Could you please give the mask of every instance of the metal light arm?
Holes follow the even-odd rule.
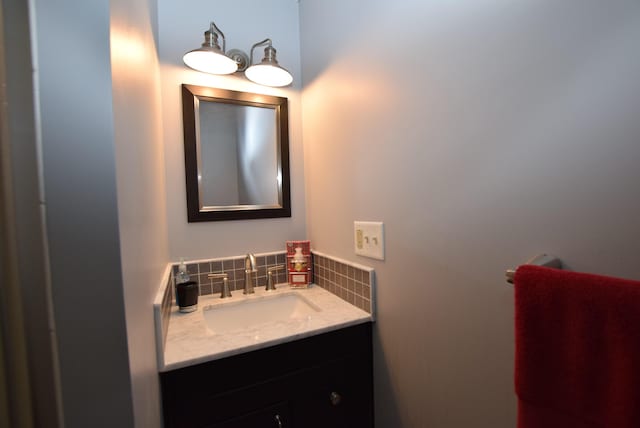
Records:
[[[249,66],[253,65],[253,58],[254,50],[256,47],[263,46],[267,45],[267,49],[265,49],[265,55],[269,55],[267,51],[271,52],[272,49],[273,51],[272,43],[272,39],[268,38],[264,40],[254,44],[251,49],[250,54],[250,59]]]
[[[210,26],[209,32],[213,37],[214,33],[217,37],[218,34],[222,39],[222,52],[226,54],[226,41],[225,37],[223,33],[217,26],[213,21],[211,21]],[[209,41],[210,47],[211,45],[211,41]]]

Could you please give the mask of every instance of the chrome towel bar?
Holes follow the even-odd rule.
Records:
[[[523,264],[541,266],[560,269],[562,266],[562,262],[558,257],[544,253],[535,256]],[[506,270],[505,275],[508,283],[513,284],[515,275],[517,268]]]

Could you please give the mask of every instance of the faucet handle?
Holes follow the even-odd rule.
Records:
[[[215,273],[213,274],[209,274],[206,276],[210,279],[214,279],[221,278],[223,279],[223,286],[222,286],[220,298],[223,298],[232,297],[231,293],[228,286],[228,273]]]
[[[269,291],[276,290],[275,284],[273,282],[273,272],[283,269],[287,266],[283,265],[278,265],[268,268],[267,271],[268,280],[267,282],[266,291]]]

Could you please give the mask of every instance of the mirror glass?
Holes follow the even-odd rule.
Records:
[[[290,217],[288,141],[288,111],[286,98],[188,85],[182,85],[188,222],[260,218]]]

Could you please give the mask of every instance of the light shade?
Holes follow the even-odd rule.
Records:
[[[256,83],[267,86],[278,87],[286,86],[292,83],[293,79],[292,75],[288,71],[281,67],[276,65],[257,64],[250,67],[245,71],[245,74],[248,79]]]
[[[286,86],[292,83],[293,79],[292,75],[285,69],[281,67],[276,59],[276,51],[271,45],[271,40],[267,39],[265,41],[257,43],[252,47],[251,56],[253,59],[253,50],[255,47],[268,42],[268,45],[265,49],[265,56],[260,63],[255,65],[251,64],[249,68],[245,71],[245,75],[249,80],[262,85],[274,87],[279,87]]]
[[[191,68],[199,71],[214,74],[230,74],[237,71],[237,65],[235,61],[223,54],[203,48],[191,51],[185,54],[183,58],[184,63]]]
[[[214,74],[230,74],[236,72],[238,68],[237,63],[232,59],[225,55],[224,48],[225,39],[222,33],[212,21],[210,29],[204,33],[205,40],[201,47],[186,53],[183,57],[183,61],[188,67],[203,72]],[[223,43],[223,48],[221,49],[218,43],[218,34],[222,35]]]

